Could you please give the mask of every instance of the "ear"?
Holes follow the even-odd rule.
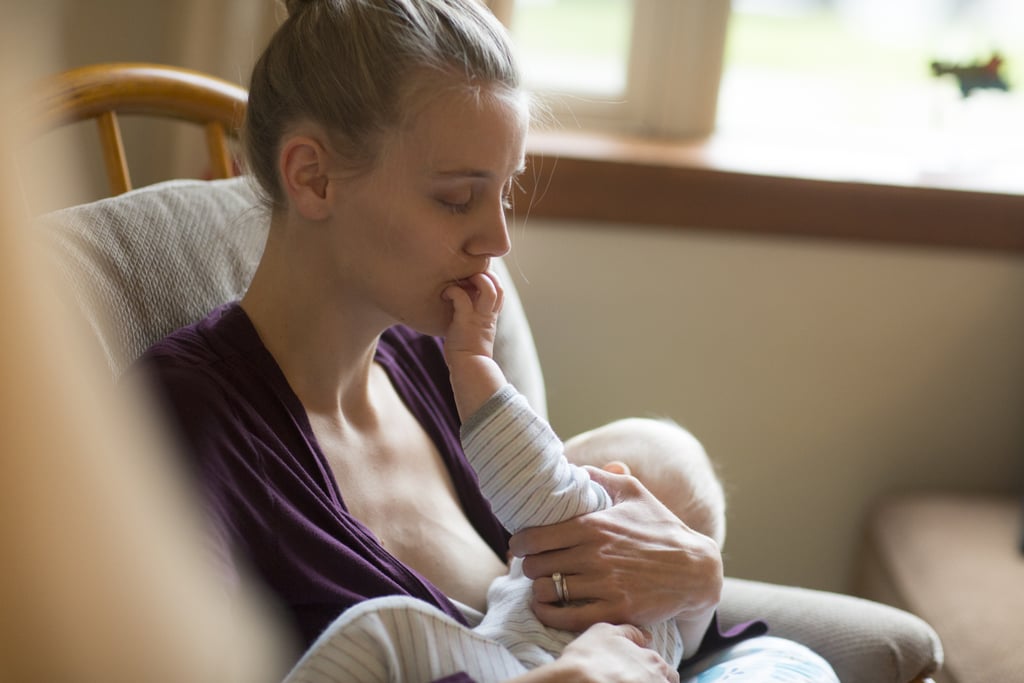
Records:
[[[602,469],[613,474],[626,475],[630,475],[631,473],[630,468],[624,463],[620,461],[612,461],[604,465]]]
[[[302,135],[284,138],[280,151],[278,163],[282,186],[289,199],[290,204],[301,216],[312,221],[320,221],[330,217],[331,207],[329,194],[330,188],[328,173],[330,156],[324,145],[315,137]]]

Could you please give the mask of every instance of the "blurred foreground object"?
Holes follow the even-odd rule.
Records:
[[[0,681],[153,682],[268,681],[281,679],[282,648],[271,611],[218,561],[199,503],[188,493],[167,442],[151,418],[146,401],[130,387],[114,387],[93,347],[79,343],[90,336],[65,306],[59,278],[33,238],[17,192],[28,179],[16,177],[11,150],[20,130],[6,107],[0,113],[0,323],[0,539],[5,549],[0,575]],[[25,43],[0,39],[0,65],[14,65],[26,59]],[[0,70],[0,93],[6,102],[16,102],[11,75]]]

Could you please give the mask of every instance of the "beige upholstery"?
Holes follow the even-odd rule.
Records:
[[[176,328],[196,320],[217,305],[242,295],[262,252],[268,223],[243,178],[223,181],[173,181],[136,190],[121,196],[63,210],[44,216],[40,223],[57,256],[59,269],[67,275],[81,310],[96,338],[115,378],[152,343]]]
[[[267,219],[244,178],[213,181],[174,181],[135,190],[117,197],[56,212],[40,219],[36,228],[51,244],[53,253],[74,289],[74,302],[85,317],[115,378],[151,343],[177,327],[197,319],[217,305],[242,295],[260,254],[267,229]],[[844,683],[906,683],[937,668],[942,654],[934,632],[925,623],[899,610],[835,594],[727,579],[721,614],[726,625],[757,617],[767,619],[771,633],[791,637],[810,645],[834,665]],[[541,413],[545,410],[543,381],[529,327],[510,278],[505,278],[508,294],[499,327],[497,354],[509,377]]]
[[[1024,576],[1024,555],[1018,549],[1021,530],[1021,503],[1017,496],[918,495],[887,499],[878,504],[871,515],[861,583],[861,594],[918,613],[935,627],[944,644],[946,664],[936,679],[939,683],[986,683],[998,681],[1024,681]]]
[[[941,662],[942,646],[934,630],[919,618],[904,611],[855,597],[805,589],[727,578],[720,615],[724,627],[767,615],[771,634],[795,640],[822,654],[832,665],[842,683],[869,683],[883,681],[911,681],[932,674]]]

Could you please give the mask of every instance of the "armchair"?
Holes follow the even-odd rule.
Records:
[[[113,377],[117,377],[146,347],[172,330],[197,319],[216,306],[243,294],[262,250],[268,227],[267,216],[244,177],[209,181],[177,180],[146,187],[93,203],[60,210],[38,218],[35,227],[69,283],[75,306],[84,316]],[[756,617],[767,619],[772,634],[803,642],[824,656],[832,664],[843,683],[921,683],[942,665],[942,649],[936,633],[922,620],[907,612],[856,597],[728,577],[720,609],[720,620],[725,628]],[[507,375],[541,413],[546,409],[543,380],[527,319],[511,279],[507,277],[506,303],[499,325],[496,354]],[[51,83],[48,98],[58,97]]]

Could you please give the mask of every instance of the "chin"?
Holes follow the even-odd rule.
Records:
[[[444,337],[452,322],[453,312],[451,305],[446,302],[441,302],[441,306],[433,307],[429,310],[425,308],[418,311],[416,315],[408,316],[398,322],[399,323],[427,336]]]

